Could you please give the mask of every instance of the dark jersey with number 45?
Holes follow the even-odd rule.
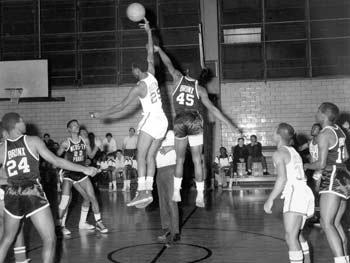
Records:
[[[178,85],[174,91],[172,95],[173,97],[173,102],[176,115],[177,114],[184,111],[189,110],[200,111],[201,103],[197,88],[198,84],[197,80],[190,78],[186,76],[183,76],[180,81]]]
[[[39,156],[35,156],[30,150],[27,144],[26,139],[26,135],[23,135],[14,140],[6,139],[5,144],[5,154],[4,167],[6,172],[8,176],[8,185],[21,185],[31,183],[35,183],[39,177]]]

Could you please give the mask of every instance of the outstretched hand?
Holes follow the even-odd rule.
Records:
[[[273,201],[270,201],[269,199],[265,202],[264,206],[264,210],[267,214],[271,214],[272,212]]]
[[[142,19],[144,20],[144,23],[142,23],[138,26],[140,26],[140,28],[146,29],[145,30],[147,33],[151,31],[150,27],[149,22],[146,18]]]
[[[88,175],[89,176],[93,177],[97,174],[98,170],[97,168],[89,166],[90,167],[85,167],[84,174]]]

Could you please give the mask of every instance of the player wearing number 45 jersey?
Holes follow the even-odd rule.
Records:
[[[339,114],[339,110],[337,106],[332,103],[326,102],[320,105],[316,115],[316,120],[321,124],[322,129],[318,136],[318,160],[310,164],[305,164],[304,168],[314,170],[322,170],[322,181],[320,187],[320,205],[321,225],[325,232],[329,244],[333,253],[335,263],[345,263],[349,262],[347,247],[347,238],[342,226],[341,220],[346,208],[346,201],[350,196],[350,175],[345,166],[345,162],[348,158],[348,154],[345,143],[346,136],[338,126],[334,124]]]
[[[176,162],[176,171],[174,179],[174,189],[173,200],[177,202],[181,202],[181,197],[180,192],[183,174],[183,167],[187,145],[190,145],[194,166],[197,192],[196,203],[197,207],[204,207],[204,200],[203,196],[204,190],[203,166],[204,162],[202,154],[203,144],[203,120],[199,111],[202,104],[217,118],[223,122],[235,132],[239,129],[215,107],[208,98],[208,94],[206,90],[198,84],[197,80],[182,75],[179,71],[175,69],[171,61],[164,51],[159,47],[155,45],[155,51],[159,53],[161,59],[166,66],[173,79],[174,90],[173,91],[173,102],[176,115],[174,120],[175,148],[177,157]]]
[[[35,136],[26,136],[26,126],[19,114],[15,113],[6,113],[2,119],[2,126],[8,132],[8,137],[0,147],[0,164],[3,164],[8,177],[8,187],[5,193],[4,200],[5,207],[4,224],[4,232],[0,241],[0,262],[3,263],[8,249],[14,240],[23,217],[30,217],[34,225],[43,241],[42,262],[47,263],[54,261],[55,241],[54,223],[47,199],[38,180],[39,178],[39,155],[47,161],[57,167],[72,171],[80,172],[89,175],[95,175],[97,170],[92,167],[86,167],[72,163],[56,156],[46,147],[44,142],[39,138]]]
[[[104,111],[91,113],[91,117],[96,118],[107,116],[121,111],[133,100],[138,97],[141,103],[143,111],[143,117],[138,127],[139,137],[138,135],[137,150],[138,176],[138,185],[136,197],[126,206],[134,206],[141,208],[146,206],[153,201],[152,193],[153,185],[153,179],[155,172],[155,158],[163,138],[166,133],[168,125],[167,119],[163,111],[161,98],[157,80],[154,76],[155,72],[154,65],[153,44],[152,35],[148,22],[145,18],[145,24],[140,26],[144,28],[148,35],[147,56],[148,68],[147,72],[143,72],[137,67],[133,65],[132,70],[133,76],[139,80],[136,86],[132,88],[127,96],[121,103],[110,108]]]

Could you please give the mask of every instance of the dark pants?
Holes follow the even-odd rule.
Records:
[[[162,229],[166,230],[170,230],[171,235],[178,234],[179,232],[179,223],[178,206],[176,202],[172,201],[174,186],[175,165],[167,166],[166,167],[158,168],[157,172],[156,181],[159,198],[160,213]]]
[[[261,162],[263,170],[266,170],[267,172],[267,167],[266,158],[264,156],[256,157],[248,156],[247,164],[248,168],[248,170],[252,171],[252,166],[253,162]]]

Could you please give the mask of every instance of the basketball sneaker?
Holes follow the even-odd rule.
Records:
[[[153,202],[153,198],[152,193],[151,191],[147,191],[146,189],[145,193],[146,191],[145,195],[147,196],[147,200],[141,203],[135,205],[135,207],[141,209],[146,207],[151,203]]]
[[[108,230],[104,225],[102,221],[103,220],[98,220],[96,223],[96,229],[102,233],[108,233]]]
[[[162,242],[167,241],[167,237],[170,235],[170,231],[166,230],[163,234],[157,237],[158,241]]]
[[[69,231],[65,226],[62,226],[61,229],[63,235],[70,235],[71,233],[70,229]]]
[[[174,189],[172,200],[175,202],[181,202],[181,197],[180,190]]]
[[[138,204],[139,204],[149,201],[149,195],[145,193],[148,191],[144,190],[140,190],[142,191],[137,191],[135,196],[134,199],[127,204],[128,207],[137,205]],[[153,198],[152,199],[153,201]]]
[[[90,230],[96,229],[95,228],[93,225],[89,224],[86,222],[82,223],[79,223],[79,229]]]

